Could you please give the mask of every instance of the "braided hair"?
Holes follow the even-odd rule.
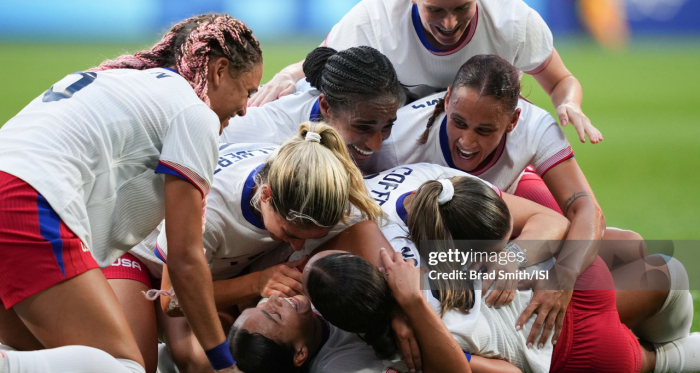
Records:
[[[132,55],[122,55],[113,60],[108,60],[88,71],[102,71],[110,69],[132,69],[141,70],[160,67],[175,66],[178,71],[191,85],[200,99],[210,106],[207,94],[207,85],[208,63],[211,57],[225,57],[230,61],[232,72],[238,73],[250,71],[256,66],[262,62],[262,52],[258,42],[244,23],[224,14],[205,14],[189,18],[176,24],[150,50],[145,50]]]
[[[308,54],[303,66],[303,70],[310,84],[324,94],[331,108],[344,109],[354,109],[357,103],[368,101],[389,96],[396,99],[400,106],[404,102],[404,92],[398,80],[396,72],[392,64],[387,57],[377,50],[368,46],[361,46],[352,48],[339,52],[329,47],[318,47]]]
[[[478,93],[479,97],[493,97],[501,103],[500,109],[507,113],[513,113],[517,106],[520,95],[520,78],[516,68],[506,60],[496,55],[478,55],[471,58],[461,66],[451,86],[452,98],[458,88],[465,88],[473,90]],[[426,124],[426,129],[418,140],[419,144],[425,144],[429,135],[429,131],[438,116],[445,112],[445,101],[443,97],[436,105],[433,113]]]

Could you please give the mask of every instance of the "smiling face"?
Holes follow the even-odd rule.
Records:
[[[480,97],[476,91],[465,88],[458,88],[453,91],[449,89],[446,97],[445,108],[447,119],[447,137],[453,162],[457,168],[467,172],[472,172],[481,166],[495,150],[505,133],[511,132],[517,123],[520,113],[520,108],[512,114],[505,113],[503,106],[496,98],[489,96]]]
[[[211,109],[216,113],[221,122],[220,135],[229,123],[229,119],[237,115],[242,116],[246,115],[247,104],[248,100],[253,93],[257,92],[262,76],[263,69],[261,64],[255,65],[251,71],[243,72],[236,75],[232,76],[229,68],[230,64],[226,58],[222,57],[210,61],[209,67],[210,68],[207,95],[209,97]]]
[[[431,44],[438,49],[448,49],[459,42],[467,29],[469,24],[476,13],[477,0],[412,0],[417,5],[422,25]]]
[[[264,184],[261,187],[260,210],[266,230],[268,231],[271,238],[276,241],[283,241],[289,243],[295,251],[300,251],[303,247],[306,240],[311,239],[318,239],[326,236],[332,227],[320,227],[314,226],[306,228],[300,228],[292,224],[275,211],[272,205],[272,193],[268,185]]]
[[[233,326],[247,330],[251,333],[258,333],[278,343],[294,346],[295,352],[294,365],[301,366],[309,355],[309,347],[314,334],[314,316],[310,302],[307,297],[300,295],[290,298],[283,298],[273,295],[268,301],[253,308],[246,309],[237,319]]]
[[[330,108],[324,94],[319,96],[319,104],[321,113],[328,123],[338,131],[346,144],[349,152],[357,165],[361,167],[370,156],[381,149],[383,141],[389,137],[397,115],[399,104],[397,99],[389,96],[359,103],[355,106],[355,110],[334,110]]]

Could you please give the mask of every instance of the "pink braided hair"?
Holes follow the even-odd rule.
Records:
[[[253,55],[249,57],[250,62],[255,63],[262,61],[259,45],[244,23],[228,15],[203,15],[190,18],[178,23],[156,44],[149,50],[142,51],[132,55],[123,55],[113,60],[106,61],[89,71],[102,71],[110,69],[129,68],[138,70],[175,65],[178,71],[190,84],[199,98],[210,106],[210,102],[207,93],[208,62],[211,55],[219,56],[219,50],[212,50],[212,42],[216,41],[224,56],[233,62],[236,58],[237,51],[232,51],[226,41],[226,36],[233,40],[234,46],[246,49],[242,35],[247,35],[249,44],[252,44]],[[196,21],[196,26],[189,34],[180,46],[172,46],[179,34],[186,26]],[[172,56],[171,64],[166,63]]]

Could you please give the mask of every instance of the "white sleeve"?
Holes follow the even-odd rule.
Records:
[[[531,164],[535,167],[536,173],[542,177],[550,169],[565,160],[573,157],[573,151],[566,137],[556,121],[551,115],[547,114],[541,120],[537,126],[538,129],[542,129],[543,133],[538,143],[534,158]]]
[[[213,182],[213,176],[218,156],[218,134],[220,126],[220,122],[216,114],[203,104],[187,107],[172,119],[165,137],[156,173],[173,174],[189,181],[197,187],[204,197],[208,194],[210,187]]]
[[[530,8],[526,18],[525,32],[523,41],[515,57],[514,64],[517,68],[529,74],[536,74],[542,72],[548,65],[552,58],[553,46],[553,37],[551,31],[540,15],[534,10]]]
[[[330,31],[322,45],[335,49],[339,51],[358,46],[370,46],[376,49],[380,49],[377,35],[373,27],[371,20],[371,16],[365,3],[370,0],[364,0],[355,5]]]
[[[281,144],[296,134],[296,132],[300,123],[294,123],[294,121],[287,112],[285,105],[291,98],[282,98],[269,103],[261,107],[249,107],[245,116],[238,116],[231,119],[228,127],[225,128],[220,139],[222,143],[264,143]]]

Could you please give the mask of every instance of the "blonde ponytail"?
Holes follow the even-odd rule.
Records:
[[[322,122],[303,122],[299,128],[299,135],[289,140],[270,156],[262,169],[258,183],[265,182],[272,191],[272,204],[276,212],[295,225],[301,227],[310,227],[314,226],[329,227],[346,220],[350,214],[353,205],[358,209],[364,219],[378,222],[382,215],[381,207],[368,195],[361,173],[352,160],[342,139],[336,130]],[[310,132],[320,135],[308,134]]]

